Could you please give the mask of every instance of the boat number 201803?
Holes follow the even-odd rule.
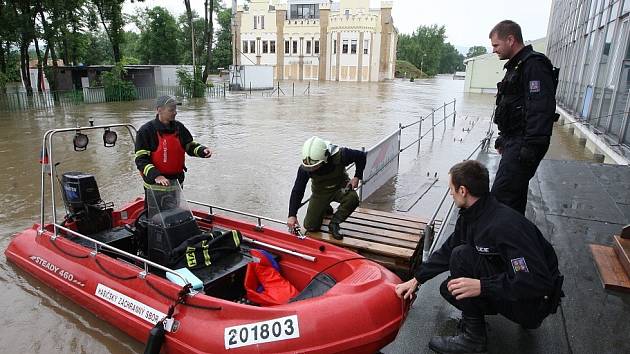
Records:
[[[225,349],[235,348],[255,344],[277,341],[300,337],[297,315],[293,315],[275,319],[225,328]]]

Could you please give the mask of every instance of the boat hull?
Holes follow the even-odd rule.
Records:
[[[343,263],[344,272],[348,274],[325,294],[318,297],[273,307],[258,307],[215,298],[201,293],[185,297],[185,303],[176,305],[173,316],[176,321],[175,330],[167,333],[162,351],[170,353],[213,353],[227,351],[238,353],[331,353],[335,352],[374,353],[394,339],[403,322],[407,307],[395,294],[394,287],[401,280],[388,270],[349,251],[310,239],[303,241],[280,231],[254,232],[255,226],[235,220],[214,218],[213,222],[243,230],[244,234],[257,239],[315,255],[323,262],[327,262],[328,272],[335,276],[335,263]],[[140,267],[82,246],[62,237],[52,238],[50,230],[38,235],[38,224],[16,235],[5,252],[7,259],[68,298],[142,343],[147,341],[150,329],[162,318],[175,303],[181,287],[157,275],[144,275]],[[312,267],[306,260],[294,260],[292,268]]]

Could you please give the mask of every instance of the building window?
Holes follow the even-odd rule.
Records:
[[[319,40],[315,40],[314,43],[314,54],[318,54],[320,53]]]
[[[312,41],[308,40],[306,42],[306,54],[311,54],[311,42]]]
[[[254,23],[253,21],[253,25],[254,29],[257,29],[257,24],[258,16],[254,16],[253,19]]]
[[[268,41],[263,41],[262,44],[262,52],[263,54],[267,54],[269,51],[268,45]]]
[[[348,52],[348,40],[343,40],[342,43],[342,52],[343,54],[347,54]]]
[[[255,52],[256,54],[256,42],[252,40],[253,41],[249,41],[250,43],[249,47],[250,51],[250,53],[254,54]]]
[[[290,44],[288,40],[285,40],[285,48],[284,53],[286,54],[290,54]]]
[[[335,40],[337,39],[333,40],[333,54],[336,54],[337,52],[337,40]],[[629,1],[630,1],[630,0],[627,0]]]
[[[368,54],[369,42],[369,40],[364,40],[363,54]]]
[[[271,54],[275,54],[276,52],[276,42],[277,41],[273,40],[269,42],[270,46],[270,52]]]
[[[294,40],[292,44],[292,52],[293,54],[297,54],[298,52],[298,44],[297,40]]]
[[[242,41],[242,52],[246,54],[248,53],[248,41]]]
[[[319,19],[319,4],[294,4],[290,6],[290,19]]]
[[[264,23],[264,16],[259,16],[261,23],[261,24],[260,28],[263,29],[265,28]]]
[[[351,40],[351,54],[356,54],[357,52],[357,40]]]

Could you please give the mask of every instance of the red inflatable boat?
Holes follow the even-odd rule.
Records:
[[[135,138],[135,127],[125,124],[49,130],[43,138],[41,221],[14,236],[5,253],[9,260],[85,308],[147,345],[147,352],[180,353],[214,353],[223,352],[246,353],[374,353],[394,339],[404,320],[408,305],[396,296],[394,288],[400,279],[385,268],[350,251],[319,241],[263,226],[262,221],[279,221],[183,199],[176,183],[163,194],[147,192],[147,213],[143,197],[116,209],[101,199],[95,178],[87,173],[67,172],[57,181],[53,153],[53,138],[57,133],[98,130],[104,131],[127,130]],[[248,273],[248,264],[260,262],[260,250],[271,256],[279,274],[298,294],[280,304],[264,306],[247,297],[248,292],[265,292],[262,282],[251,285],[253,275]],[[57,221],[54,195],[62,196],[68,213],[61,221]],[[52,220],[45,221],[44,195],[50,196]],[[212,248],[218,239],[227,240],[229,247]]]

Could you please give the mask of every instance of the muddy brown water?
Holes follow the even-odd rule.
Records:
[[[311,83],[310,96],[303,95],[304,84],[296,83],[296,97],[291,97],[290,83],[284,83],[287,96],[266,97],[259,91],[247,97],[242,94],[230,94],[225,98],[212,98],[187,101],[180,107],[177,118],[185,124],[198,141],[211,147],[215,153],[210,160],[187,158],[188,171],[184,191],[188,198],[216,205],[285,220],[289,195],[299,162],[302,142],[312,135],[318,135],[338,144],[355,148],[370,147],[402,125],[413,122],[445,103],[457,99],[457,117],[454,127],[449,117],[447,124],[436,127],[434,139],[430,133],[422,142],[419,155],[416,144],[400,154],[400,173],[363,205],[387,211],[398,209],[429,217],[445,190],[448,167],[470,155],[488,129],[494,99],[491,95],[463,94],[463,82],[445,76],[424,80],[377,83]],[[143,345],[69,300],[8,262],[2,252],[0,259],[0,353],[130,353],[143,351]],[[41,111],[2,113],[0,120],[0,250],[5,250],[14,234],[38,222],[40,213],[40,166],[38,162],[42,136],[47,129],[85,125],[93,118],[96,124],[130,123],[137,127],[154,116],[151,100],[131,102],[85,105]],[[118,206],[142,193],[141,181],[133,163],[133,147],[122,131],[118,131],[119,141],[114,148],[103,148],[100,132],[88,133],[91,141],[86,152],[73,152],[70,135],[55,139],[54,155],[60,172],[79,170],[96,175],[102,198]],[[564,159],[588,159],[593,158],[563,129],[557,129],[547,158]],[[416,139],[418,132],[416,126],[403,130],[402,147]],[[417,199],[424,186],[437,176],[438,181],[423,198]],[[430,119],[423,124],[423,132],[428,131]],[[64,215],[62,205],[58,204],[58,216]],[[442,117],[442,111],[435,113],[436,121]]]

